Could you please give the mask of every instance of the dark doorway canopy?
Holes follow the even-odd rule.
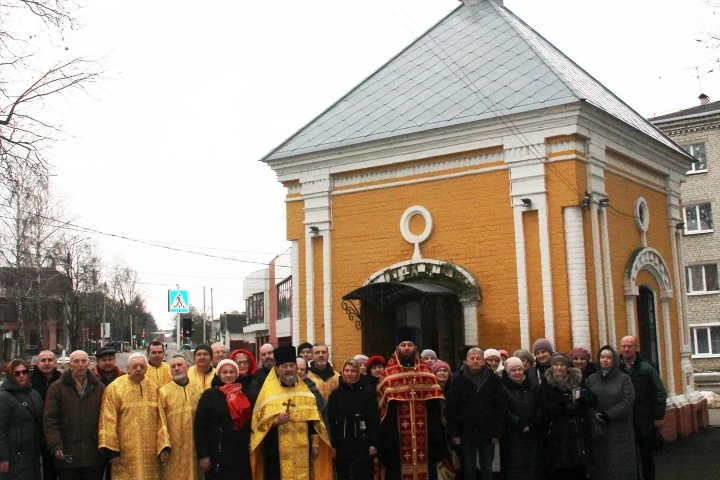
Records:
[[[422,296],[429,295],[435,296],[456,295],[456,292],[446,287],[440,285],[428,283],[408,282],[377,282],[368,284],[353,291],[343,296],[343,300],[358,300],[369,303],[381,312],[394,308],[407,302]]]

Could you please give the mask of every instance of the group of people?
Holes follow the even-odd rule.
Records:
[[[502,350],[466,346],[459,351],[462,362],[456,372],[431,349],[418,353],[416,330],[404,326],[396,331],[396,349],[390,357],[358,355],[345,361],[337,372],[329,361],[328,347],[321,343],[277,347],[267,343],[259,349],[259,365],[250,351],[239,349],[229,353],[223,344],[196,346],[192,368],[184,354],[176,354],[165,364],[164,344],[151,341],[145,354],[135,353],[128,358],[126,375],[115,365],[115,352],[107,347],[96,352],[97,366],[91,370],[86,352],[72,351],[67,371],[59,373],[53,352],[42,352],[32,373],[25,359],[11,360],[0,393],[0,479],[45,480],[153,480],[161,478],[264,480],[409,480],[476,479],[478,468],[483,479],[493,478],[493,471],[508,479],[638,479],[653,479],[657,428],[661,426],[665,408],[665,391],[655,366],[639,356],[635,337],[622,338],[620,355],[611,345],[600,348],[594,363],[586,349],[577,347],[568,354],[556,352],[548,339],[538,339],[531,352],[518,349],[512,357]],[[638,446],[641,470],[635,465]]]

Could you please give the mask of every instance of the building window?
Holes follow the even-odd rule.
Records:
[[[292,277],[290,277],[277,285],[278,319],[288,318],[291,316],[292,304]]]
[[[693,356],[720,356],[720,326],[709,326],[705,327],[692,327],[691,337]]]
[[[713,228],[712,211],[710,202],[698,205],[688,206],[684,208],[685,224],[685,234],[713,232]]]
[[[701,143],[702,144],[696,144],[684,146],[685,150],[694,157],[697,161],[692,164],[691,168],[687,173],[692,173],[707,172],[707,164],[705,144]]]
[[[720,291],[720,286],[718,281],[717,264],[708,264],[704,265],[690,266],[686,268],[686,277],[687,293],[700,293]]]
[[[264,293],[260,292],[253,295],[246,300],[246,305],[247,325],[261,324],[264,323]]]

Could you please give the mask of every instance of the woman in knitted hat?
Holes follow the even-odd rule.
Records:
[[[386,361],[383,357],[378,355],[375,355],[370,357],[366,363],[366,371],[370,373],[366,377],[366,383],[374,388],[376,387],[382,374],[384,371],[386,365]]]
[[[430,349],[426,349],[421,352],[421,359],[431,370],[433,366],[438,360],[437,355],[435,351]]]
[[[588,389],[579,369],[573,367],[570,359],[565,353],[554,353],[550,358],[550,367],[545,370],[545,382],[540,385],[538,395],[538,403],[545,421],[544,436],[541,440],[546,449],[542,456],[552,479],[585,480],[587,473],[587,468],[590,463],[590,428],[588,412],[597,404],[597,396]]]
[[[342,375],[339,385],[329,396],[328,405],[328,414],[337,475],[339,480],[362,479],[371,479],[373,475],[373,456],[376,455],[380,440],[378,403],[375,394],[375,390],[360,380],[360,375],[358,362],[352,358],[343,363]]]
[[[542,338],[535,341],[533,345],[533,353],[535,357],[535,365],[531,368],[530,375],[531,380],[534,384],[539,385],[545,382],[545,372],[550,366],[550,358],[554,351],[552,343],[547,338]]]
[[[432,372],[434,373],[437,380],[441,388],[445,393],[445,387],[447,384],[449,377],[452,372],[450,365],[446,362],[441,360],[437,360],[434,364],[432,368]]]
[[[597,372],[597,365],[591,361],[591,355],[584,347],[576,347],[570,352],[570,356],[573,366],[579,369],[582,373],[585,380],[592,374]]]
[[[513,357],[517,357],[522,361],[525,372],[525,374],[529,376],[530,369],[534,366],[535,360],[534,356],[528,351],[523,349],[519,349],[513,353]]]
[[[490,367],[491,371],[497,375],[497,376],[502,377],[504,368],[502,361],[501,356],[499,351],[495,349],[485,349],[484,352],[484,357],[486,364]]]
[[[509,413],[507,426],[500,443],[501,461],[502,470],[507,480],[533,480],[539,477],[538,453],[539,447],[540,429],[537,412],[537,386],[533,385],[526,373],[521,359],[517,357],[511,357],[506,360],[505,369],[506,374],[502,378],[502,384],[507,396]]]
[[[368,357],[362,354],[357,354],[359,355],[355,355],[353,359],[358,362],[360,370],[360,375],[363,376],[366,374],[366,364],[368,360]]]
[[[235,360],[225,359],[218,363],[210,388],[204,391],[198,403],[193,428],[198,458],[200,458],[200,465],[206,472],[206,479],[219,480],[230,479],[251,480],[249,448],[252,408],[248,397],[243,393],[241,384],[236,383],[240,370]]]

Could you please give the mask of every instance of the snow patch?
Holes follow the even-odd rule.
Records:
[[[701,391],[697,392],[702,396],[700,397],[707,399],[709,409],[710,408],[720,408],[720,395],[719,395],[712,391]]]

